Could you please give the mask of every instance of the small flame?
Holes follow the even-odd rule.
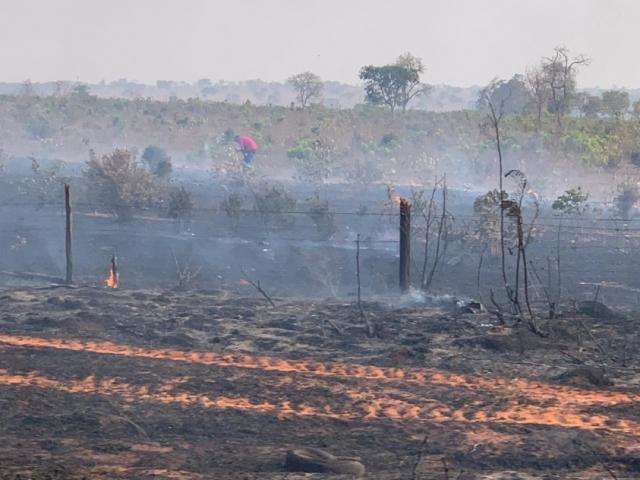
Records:
[[[118,288],[118,275],[115,257],[112,257],[109,272],[109,276],[105,281],[105,285],[109,288],[115,289]]]

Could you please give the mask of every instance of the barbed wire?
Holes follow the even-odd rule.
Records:
[[[523,227],[528,228],[534,227],[578,231],[603,232],[614,232],[620,234],[615,236],[625,237],[629,234],[640,234],[640,227],[629,227],[625,224],[640,222],[640,219],[590,218],[580,223],[576,223],[576,220],[559,217],[542,217],[538,220],[550,220],[554,223],[532,222],[524,222]],[[260,216],[296,215],[304,215],[312,217],[325,216],[354,216],[363,217],[368,216],[399,217],[399,212],[336,211],[312,210],[277,210],[239,209],[233,213]],[[63,204],[35,202],[31,203],[19,202],[0,203],[0,207],[31,207],[37,210],[41,210],[46,207],[53,208],[60,208],[59,215],[63,215]],[[104,215],[104,218],[114,218],[118,216],[112,212],[104,212],[105,206],[86,202],[74,202],[73,206],[91,209],[95,212],[102,211],[99,215]],[[107,206],[109,210],[120,208],[128,208],[135,209],[139,212],[161,212],[163,208],[157,207],[143,207],[133,204],[116,204]],[[230,216],[218,207],[198,207],[191,209],[191,212],[210,212]],[[157,216],[144,217],[134,216],[134,220],[163,221],[176,222],[176,218]],[[479,216],[471,214],[452,214],[453,220],[457,219],[480,220]],[[593,225],[597,222],[616,222],[624,224],[617,227]],[[211,223],[196,217],[178,219],[184,221]],[[425,219],[420,216],[413,216],[421,220],[413,224],[416,229],[424,228],[421,224]],[[89,212],[74,212],[88,219],[93,215]],[[164,210],[169,207],[164,206]]]

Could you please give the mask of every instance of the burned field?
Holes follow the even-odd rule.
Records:
[[[363,303],[365,314],[377,332],[372,338],[352,302],[275,299],[275,308],[262,299],[242,297],[222,291],[126,290],[80,287],[6,287],[0,295],[0,399],[3,407],[0,460],[3,478],[300,478],[306,474],[284,470],[286,451],[312,446],[337,455],[360,458],[369,478],[524,478],[639,478],[638,447],[640,436],[640,373],[635,355],[640,342],[632,313],[612,320],[594,314],[594,310],[569,311],[543,326],[550,336],[542,339],[524,327],[499,325],[494,315],[461,311],[445,305],[395,305],[383,300]],[[331,472],[316,477],[332,478]]]

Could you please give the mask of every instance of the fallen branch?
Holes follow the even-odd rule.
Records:
[[[66,284],[66,280],[62,278],[33,272],[27,272],[5,271],[0,271],[0,274],[3,275],[15,278],[18,278],[31,281],[42,281],[50,283],[64,285]]]
[[[339,328],[337,324],[330,319],[329,318],[325,318],[324,321],[332,327],[338,334],[342,336],[343,335],[343,331]]]

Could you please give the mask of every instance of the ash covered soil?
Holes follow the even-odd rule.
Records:
[[[126,478],[215,479],[342,478],[331,474],[285,472],[285,452],[297,447],[317,447],[336,455],[360,458],[370,479],[572,479],[640,478],[640,375],[638,323],[631,312],[614,318],[568,312],[542,325],[547,337],[535,336],[523,326],[502,326],[492,315],[457,312],[445,307],[366,302],[364,310],[377,335],[371,338],[354,304],[330,300],[317,302],[277,299],[275,309],[264,300],[218,291],[140,291],[81,288],[10,287],[0,291],[0,479]]]

